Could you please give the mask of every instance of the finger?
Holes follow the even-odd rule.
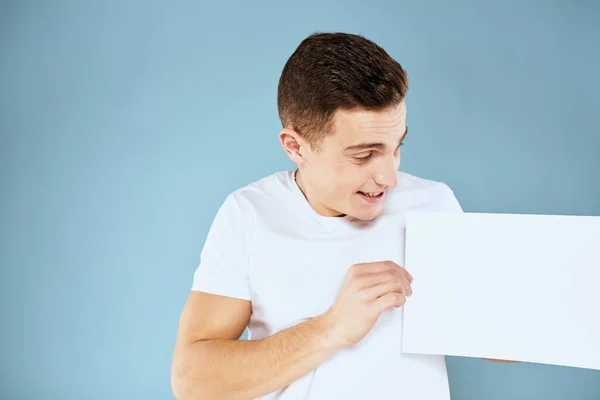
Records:
[[[404,305],[406,301],[406,297],[403,295],[395,292],[391,292],[377,299],[373,304],[373,309],[377,314],[381,314],[385,310],[392,307],[400,307]]]
[[[351,267],[355,273],[362,275],[363,274],[373,274],[395,269],[399,267],[398,265],[391,261],[379,261],[381,262],[376,262],[362,263],[356,264]]]
[[[385,281],[390,281],[398,279],[403,280],[405,289],[403,293],[408,296],[412,295],[411,283],[413,279],[411,275],[405,269],[390,261],[381,262],[362,264],[357,264],[351,267],[352,278],[351,281],[356,290],[362,290],[362,289],[377,285]]]
[[[351,267],[352,272],[357,276],[369,274],[379,273],[392,270],[397,272],[401,274],[407,278],[409,282],[413,281],[412,275],[404,268],[400,266],[392,261],[388,260],[389,261],[385,261],[369,263],[356,264]]]
[[[412,288],[411,281],[406,279],[403,279],[402,282],[404,284],[405,292],[404,292],[406,296],[411,296],[413,292],[412,293]]]
[[[381,297],[393,292],[406,296],[407,292],[406,287],[402,279],[397,279],[393,281],[386,281],[377,285],[364,289],[364,295],[367,301],[374,301]]]
[[[383,271],[383,272],[367,274],[358,277],[356,282],[357,288],[361,290],[367,288],[373,287],[383,283],[393,281],[398,278],[396,274],[392,271]]]
[[[404,268],[397,264],[392,261],[385,261],[381,263],[385,264],[388,268],[388,269],[393,270],[398,272],[405,277],[408,281],[412,283],[413,279],[412,275]]]
[[[392,275],[385,273],[381,273],[379,274],[375,274],[368,276],[363,277],[363,281],[358,281],[356,288],[358,290],[372,289],[370,288],[384,284],[389,284],[393,287],[396,287],[402,293],[407,296],[411,296],[413,294],[412,287],[410,283],[404,276]]]
[[[398,266],[403,276],[405,276],[409,283],[411,283],[413,282],[413,278],[412,276],[405,268]]]
[[[378,273],[364,274],[356,277],[355,286],[357,290],[368,288],[381,284],[385,282],[403,282],[402,284],[407,288],[404,293],[408,293],[410,284],[405,276],[396,269],[392,269],[384,271]]]

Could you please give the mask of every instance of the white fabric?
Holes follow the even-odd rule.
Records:
[[[310,206],[296,184],[293,171],[282,171],[259,180],[229,195],[218,212],[203,248],[200,263],[194,275],[192,290],[245,299],[252,301],[252,314],[248,329],[250,339],[262,339],[325,312],[333,303],[350,266],[355,263],[391,260],[403,266],[404,256],[405,213],[410,210],[461,212],[461,208],[451,189],[443,183],[422,179],[403,172],[398,172],[399,186],[386,194],[383,215],[371,222],[358,222],[342,217],[324,217],[317,214]],[[368,335],[354,347],[342,350],[302,378],[283,389],[263,397],[263,399],[407,399],[448,400],[450,396],[444,356],[401,354],[403,308],[386,310]]]

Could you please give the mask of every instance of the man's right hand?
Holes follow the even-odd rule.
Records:
[[[406,270],[391,262],[379,262],[351,266],[334,305],[326,312],[317,317],[259,340],[238,340],[250,318],[252,307],[249,301],[198,292],[191,293],[182,313],[177,342],[173,356],[172,381],[173,390],[177,399],[216,398],[232,398],[247,399],[260,397],[286,386],[305,375],[342,348],[355,344],[366,335],[386,308],[402,306],[411,292],[410,283],[412,279]]]
[[[350,267],[336,300],[331,308],[320,316],[326,327],[328,345],[338,349],[351,346],[363,339],[372,328],[383,311],[391,307],[402,307],[406,301],[406,297],[412,294],[411,284],[414,279],[405,269],[390,261],[358,264]]]

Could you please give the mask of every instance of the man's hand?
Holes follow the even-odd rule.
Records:
[[[389,307],[401,307],[411,293],[410,283],[413,279],[404,269],[391,262],[381,262],[351,266],[334,305],[325,313],[260,340],[237,340],[250,319],[251,305],[248,301],[198,292],[192,293],[183,311],[173,360],[172,385],[178,399],[217,398],[257,398],[287,386],[304,376],[341,349],[356,343],[363,338],[375,323],[382,311]]]
[[[328,328],[329,333],[328,337],[329,345],[335,348],[342,348],[351,346],[359,342],[372,328],[383,311],[391,307],[402,307],[406,301],[406,297],[412,294],[411,284],[414,279],[405,269],[390,261],[359,264],[351,266],[344,281],[336,300],[332,307],[325,313],[321,317]]]

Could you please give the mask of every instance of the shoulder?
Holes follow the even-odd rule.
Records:
[[[213,249],[219,253],[224,251],[231,253],[236,252],[246,254],[253,245],[256,231],[257,214],[263,209],[268,209],[278,202],[273,202],[273,197],[280,197],[286,185],[287,173],[283,171],[270,175],[231,192],[225,196],[217,210],[206,238],[204,254],[208,254]]]
[[[463,211],[456,197],[454,192],[449,185],[443,182],[419,177],[405,172],[398,172],[398,185],[395,189],[391,191],[389,200],[395,207],[402,207],[404,212],[411,209],[426,209],[434,211]]]
[[[293,181],[293,171],[283,170],[264,177],[234,191],[228,196],[243,208],[247,211],[252,210],[257,211],[268,202],[273,203],[286,197],[292,195],[293,189],[291,185]]]
[[[449,185],[443,182],[420,177],[404,172],[398,172],[398,186],[400,190],[409,193],[427,193],[436,196],[454,196],[454,192]]]
[[[289,197],[293,195],[293,189],[292,185],[293,179],[293,172],[285,170],[271,174],[235,190],[227,195],[221,207],[220,212],[235,215],[243,220],[247,224],[251,224],[254,218],[258,215],[270,211],[279,204],[284,204],[289,203]]]

